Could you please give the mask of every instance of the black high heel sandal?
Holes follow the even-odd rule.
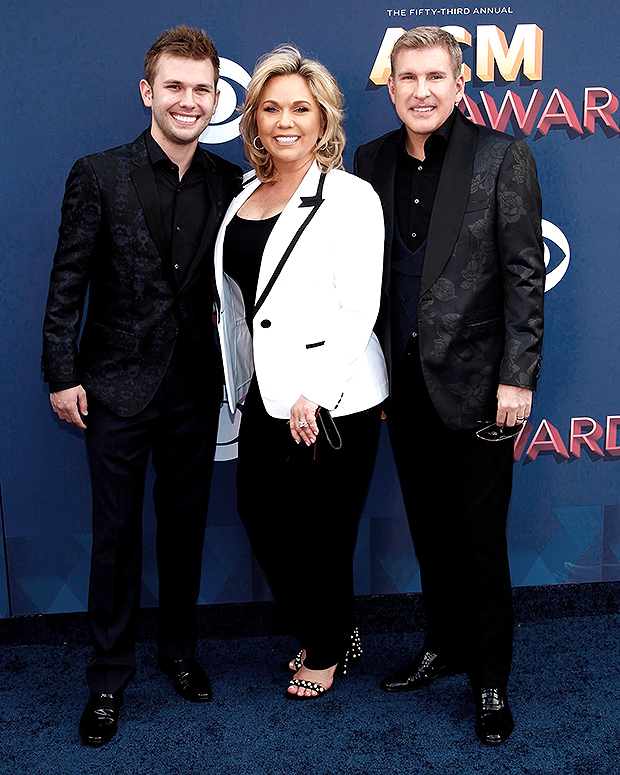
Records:
[[[351,643],[350,647],[346,652],[343,661],[338,663],[335,674],[341,676],[346,676],[348,668],[355,666],[363,654],[358,628],[356,627],[351,636]]]
[[[283,667],[287,672],[290,671],[296,672],[300,670],[303,665],[302,657],[304,649],[301,649],[295,656],[293,659],[288,661],[283,664]],[[291,667],[292,664],[295,667]]]
[[[358,662],[363,653],[358,628],[356,627],[351,636],[351,644],[349,649],[345,653],[343,660],[337,664],[334,676],[345,677],[347,674],[348,669]],[[324,696],[328,690],[319,683],[301,679],[294,678],[289,681],[288,687],[294,686],[300,688],[306,688],[316,692],[316,695],[302,695],[289,693],[287,688],[285,694],[287,699],[298,701],[317,699]],[[298,671],[303,665],[301,658],[303,651],[301,649],[292,661],[295,665]]]

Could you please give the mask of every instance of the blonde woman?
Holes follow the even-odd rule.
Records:
[[[248,90],[241,127],[246,153],[254,171],[247,175],[244,190],[230,205],[216,242],[216,282],[219,298],[218,323],[230,411],[246,395],[239,441],[238,508],[258,560],[303,649],[290,664],[295,673],[286,692],[289,699],[307,700],[323,696],[331,686],[337,669],[341,674],[361,652],[355,628],[352,561],[359,518],[371,476],[380,428],[381,405],[389,392],[384,359],[373,329],[380,301],[384,235],[382,209],[371,186],[341,170],[344,144],[342,96],[333,77],[322,64],[304,58],[293,46],[281,46],[258,61]]]

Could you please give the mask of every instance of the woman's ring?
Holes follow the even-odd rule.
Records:
[[[307,426],[309,424],[305,421],[299,421],[298,423],[298,427],[301,428],[303,428]]]

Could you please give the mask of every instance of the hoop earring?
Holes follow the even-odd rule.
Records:
[[[260,140],[259,136],[257,135],[254,139],[252,144],[257,151],[265,151],[265,149]],[[260,144],[260,148],[257,144],[257,140]]]

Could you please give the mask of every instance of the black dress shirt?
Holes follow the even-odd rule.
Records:
[[[198,249],[202,238],[210,204],[206,183],[204,165],[198,147],[188,170],[179,181],[179,166],[172,162],[153,138],[149,130],[146,134],[146,144],[155,178],[158,197],[160,204],[166,236],[170,247],[173,273],[178,288],[181,283]]]
[[[408,154],[406,146],[406,126],[402,127],[395,173],[395,207],[396,223],[404,243],[413,252],[419,249],[427,237],[433,205],[441,173],[447,145],[454,118],[454,109],[448,119],[434,132],[427,139],[424,146],[425,160],[419,160]]]
[[[399,143],[395,176],[395,222],[391,261],[392,309],[392,347],[396,360],[402,359],[412,338],[417,337],[419,292],[425,257],[426,243],[432,211],[454,115],[454,110],[444,124],[428,137],[424,146],[425,160],[416,159],[409,154],[406,147],[406,126],[402,127]]]

